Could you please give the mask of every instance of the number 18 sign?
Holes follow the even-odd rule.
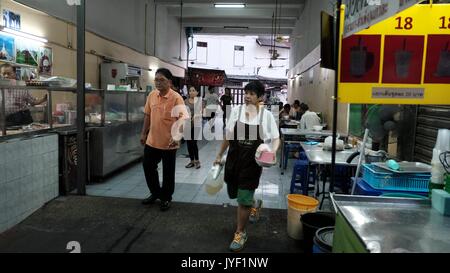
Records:
[[[341,48],[339,72],[339,101],[349,103],[402,104],[450,104],[450,4],[417,4],[364,30],[343,39]]]

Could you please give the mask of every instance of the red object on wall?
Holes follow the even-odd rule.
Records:
[[[188,73],[189,78],[187,80],[191,85],[198,86],[223,86],[226,75],[224,70],[215,70],[205,69],[193,68],[189,68]]]
[[[396,83],[419,84],[421,83],[424,43],[424,36],[400,36],[386,35],[385,38],[384,51],[383,74],[382,83]]]
[[[341,74],[341,82],[357,82],[378,83],[379,79],[380,57],[381,35],[352,35],[352,36],[345,38],[342,43]]]
[[[427,51],[426,60],[425,72],[425,76],[424,83],[444,83],[446,84],[450,83],[450,35],[428,35]]]

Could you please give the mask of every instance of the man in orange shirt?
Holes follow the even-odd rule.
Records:
[[[175,172],[176,152],[180,145],[182,134],[184,120],[189,118],[183,99],[178,93],[171,89],[172,74],[168,69],[160,68],[155,72],[155,83],[156,89],[148,95],[144,111],[145,115],[143,127],[141,135],[141,144],[145,145],[143,165],[147,184],[149,188],[151,195],[142,201],[143,205],[152,204],[158,199],[161,200],[160,208],[162,212],[169,209],[175,185]],[[162,160],[163,167],[163,182],[161,187],[159,182],[158,167],[158,163]]]

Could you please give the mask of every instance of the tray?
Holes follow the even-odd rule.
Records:
[[[398,162],[400,168],[397,170],[390,169],[387,165],[386,162],[377,162],[371,163],[376,166],[392,172],[400,174],[411,173],[431,173],[431,166],[420,162],[408,162],[404,161],[406,162]]]

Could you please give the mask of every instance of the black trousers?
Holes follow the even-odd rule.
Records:
[[[164,201],[171,201],[174,192],[175,186],[175,177],[176,155],[176,150],[164,150],[158,149],[145,145],[143,164],[144,171],[147,184],[151,194],[156,196],[160,199]],[[160,185],[158,173],[158,165],[162,159],[163,171],[163,179],[162,188]]]
[[[195,160],[199,160],[199,152],[197,142],[197,140],[187,140],[187,147],[190,159],[191,159],[191,161]]]

